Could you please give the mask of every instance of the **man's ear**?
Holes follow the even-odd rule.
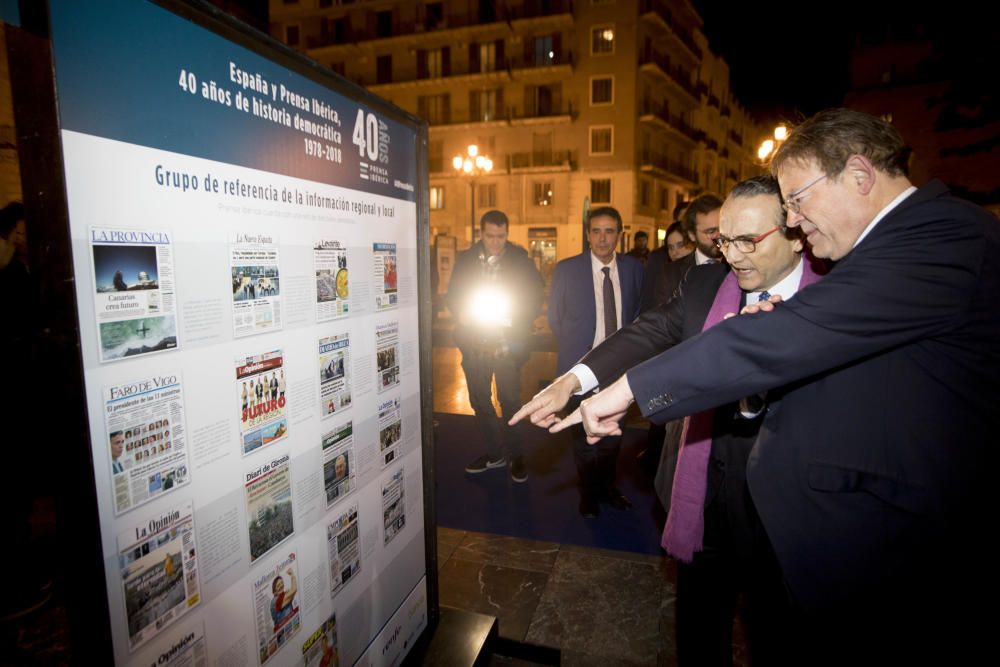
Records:
[[[874,166],[867,158],[858,154],[854,154],[848,159],[845,166],[843,178],[848,179],[847,184],[852,184],[857,188],[859,193],[867,196],[874,186],[876,181],[876,170]]]

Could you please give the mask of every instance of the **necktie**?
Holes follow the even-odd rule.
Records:
[[[610,267],[603,267],[602,271],[604,275],[603,284],[603,299],[604,337],[606,338],[618,329],[615,298],[612,280],[610,279]]]
[[[761,291],[758,296],[758,303],[766,301],[771,297],[770,293],[767,290]]]

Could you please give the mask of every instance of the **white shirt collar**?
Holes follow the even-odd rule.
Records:
[[[703,253],[702,253],[700,249],[696,247],[695,252],[695,264],[699,266],[704,264],[710,261],[714,261],[714,263],[718,263],[720,260],[713,258],[709,257]]]
[[[917,190],[916,186],[911,186],[902,192],[877,214],[875,217],[866,227],[855,242],[852,248],[857,247],[866,236],[873,230],[877,223],[909,196]]]
[[[603,268],[607,267],[611,270],[610,273],[616,273],[616,257],[617,253],[613,254],[611,261],[607,264],[602,263],[594,254],[592,251],[588,251],[591,258],[593,272],[600,273]]]
[[[776,295],[780,295],[782,299],[786,301],[792,297],[798,291],[802,278],[804,270],[804,258],[800,255],[799,261],[795,268],[789,274],[774,285],[766,290],[771,296]],[[759,300],[759,295],[764,289],[749,293],[755,298],[751,299],[747,299],[749,305],[751,305]]]

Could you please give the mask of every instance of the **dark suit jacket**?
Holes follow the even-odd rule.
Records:
[[[553,274],[548,309],[548,321],[558,343],[557,374],[562,374],[570,368],[591,348],[596,330],[596,301],[593,284],[591,252],[588,251],[561,261],[556,266]],[[642,265],[634,258],[615,253],[620,284],[622,305],[621,309],[623,326],[633,321],[638,314],[642,280]]]
[[[609,385],[627,369],[659,353],[701,333],[719,287],[729,272],[728,264],[712,264],[692,267],[677,290],[674,298],[644,313],[630,326],[618,332],[586,355],[582,360],[594,373],[602,387]],[[713,439],[705,508],[711,507],[715,496],[726,476],[736,478],[742,486],[748,454],[756,437],[761,419],[748,420],[735,417],[737,406],[735,402],[718,408],[714,417]],[[664,448],[655,482],[656,491],[663,505],[668,510],[679,441],[675,434],[665,437]],[[719,545],[718,531],[726,532],[727,526],[716,525],[708,519],[712,513],[706,512],[705,545]],[[749,511],[740,498],[731,498],[727,511],[744,512]],[[734,520],[728,527],[741,530],[747,526],[746,521]],[[732,542],[746,546],[751,540],[744,536]]]
[[[665,247],[651,253],[645,267],[642,292],[640,312],[645,312],[669,301],[691,267],[695,266],[695,255],[693,251],[675,262],[670,261]]]
[[[808,287],[770,313],[732,318],[628,371],[629,384],[643,413],[654,421],[673,419],[767,389],[770,406],[747,470],[753,499],[775,549],[791,593],[805,608],[824,609],[890,604],[898,592],[929,588],[921,583],[930,567],[954,577],[994,579],[995,564],[980,568],[989,551],[982,543],[996,517],[995,478],[1000,386],[1000,226],[992,215],[953,196],[936,180],[902,201],[819,283]]]

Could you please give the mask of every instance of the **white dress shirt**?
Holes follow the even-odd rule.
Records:
[[[606,336],[604,324],[604,299],[603,294],[604,274],[602,269],[606,267],[610,269],[609,274],[612,282],[615,300],[616,321],[620,329],[622,324],[622,310],[620,281],[617,269],[616,258],[613,254],[611,261],[607,264],[603,264],[591,251],[590,255],[592,264],[593,287],[595,298],[595,318],[596,322],[595,335],[592,347],[596,347]]]

